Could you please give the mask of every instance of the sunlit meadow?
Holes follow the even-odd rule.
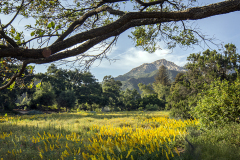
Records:
[[[0,160],[38,159],[65,160],[78,160],[99,159],[103,160],[107,159],[111,160],[126,159],[140,159],[144,160],[149,159],[181,159],[179,151],[179,146],[177,142],[183,140],[188,133],[186,128],[192,126],[198,126],[197,120],[186,120],[186,121],[171,119],[168,116],[168,112],[160,111],[162,112],[126,112],[104,113],[95,113],[85,112],[32,115],[12,116],[7,115],[0,117]]]

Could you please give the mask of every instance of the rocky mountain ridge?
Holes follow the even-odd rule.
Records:
[[[122,90],[129,89],[136,89],[139,91],[137,84],[140,83],[147,84],[152,83],[155,81],[154,77],[155,77],[160,66],[163,65],[168,69],[170,75],[170,79],[173,81],[176,76],[179,72],[184,72],[187,70],[182,67],[178,66],[174,63],[166,60],[165,59],[161,59],[150,63],[145,63],[135,68],[134,68],[125,74],[124,75],[120,75],[115,78],[115,80],[118,80],[122,82],[123,86],[122,85]]]
[[[132,75],[130,76],[136,75],[137,72],[149,73],[153,71],[158,70],[161,65],[164,65],[168,70],[172,70],[180,72],[184,71],[182,72],[187,71],[182,67],[180,67],[175,64],[175,63],[168,61],[164,59],[160,59],[160,60],[155,61],[151,63],[145,63],[141,65],[138,67],[134,68],[130,71],[127,73],[125,74],[129,76]]]

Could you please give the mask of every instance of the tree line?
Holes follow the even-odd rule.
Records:
[[[45,73],[40,73],[33,75],[24,81],[26,84],[27,82],[31,83],[31,79],[33,78],[36,84],[29,88],[27,84],[25,87],[21,86],[14,85],[13,88],[6,90],[4,94],[1,94],[0,98],[4,99],[8,97],[5,101],[1,101],[1,105],[5,110],[9,110],[13,109],[17,107],[15,102],[18,102],[18,105],[24,105],[29,107],[29,109],[39,109],[43,107],[53,106],[54,105],[59,108],[66,108],[66,112],[69,109],[76,109],[93,111],[101,108],[106,106],[115,111],[128,110],[144,110],[148,104],[149,106],[148,110],[154,110],[150,107],[154,104],[158,111],[162,106],[162,102],[158,99],[156,95],[145,95],[144,88],[142,88],[143,94],[141,95],[136,89],[132,90],[128,89],[124,91],[120,90],[122,85],[121,81],[117,81],[111,76],[105,76],[100,84],[90,72],[82,72],[78,70],[70,70],[59,68],[55,65],[51,64]]]

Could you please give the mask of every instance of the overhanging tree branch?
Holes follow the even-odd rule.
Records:
[[[126,2],[126,0],[103,0],[98,2],[82,1],[85,5],[85,9],[88,8],[88,10],[84,10],[84,7],[80,7],[82,12],[74,14],[70,17],[65,16],[72,13],[70,8],[69,11],[52,1],[53,5],[47,4],[45,6],[37,7],[33,17],[36,18],[36,31],[43,31],[47,30],[51,39],[53,31],[58,31],[55,28],[55,24],[59,23],[63,32],[57,40],[52,44],[42,49],[25,49],[18,47],[35,39],[36,37],[26,41],[15,42],[15,37],[7,33],[3,27],[0,31],[0,39],[4,39],[11,45],[7,46],[0,44],[0,58],[12,57],[24,62],[23,69],[25,64],[34,63],[40,64],[53,62],[73,56],[79,55],[84,57],[84,52],[105,40],[119,35],[128,29],[131,28],[144,25],[164,24],[170,22],[186,21],[191,20],[196,20],[218,15],[224,14],[240,10],[240,0],[230,0],[212,4],[206,6],[194,7],[186,9],[180,5],[176,8],[175,4],[167,0],[161,0],[150,2],[144,2],[140,0],[135,0],[140,6],[147,7],[157,5],[162,4],[165,2],[174,7],[163,11],[158,9],[156,12],[142,12],[138,5],[139,12],[124,12],[114,5],[114,3],[121,2]],[[12,7],[16,13],[12,20],[4,27],[9,26],[13,21],[17,15],[26,13],[19,12],[25,0],[22,0],[22,3],[20,7]],[[36,7],[38,3],[43,6],[45,4],[37,1],[29,1],[29,14],[32,8]],[[105,23],[104,18],[109,17],[109,15],[117,16],[111,21]],[[48,22],[54,20],[54,17],[62,17],[64,20],[60,22],[56,20],[53,24]],[[98,26],[93,28],[94,20],[93,16],[99,15],[97,23]],[[39,15],[40,11],[45,11],[49,13],[47,16]],[[69,48],[74,46],[77,44],[81,44],[76,49],[69,50]],[[10,80],[11,83],[17,78],[15,77]],[[44,33],[38,33],[37,36],[44,35]],[[195,32],[200,38],[204,37]],[[72,11],[78,10],[79,8],[74,8]],[[108,11],[108,16],[104,13]],[[47,51],[47,56],[43,53]],[[75,34],[73,31],[80,32]],[[67,23],[60,24],[64,21]],[[79,28],[79,31],[74,29]],[[63,9],[59,11],[56,9]],[[25,4],[26,9],[28,8]],[[57,8],[50,8],[55,7]]]
[[[240,2],[236,0],[231,1],[226,1],[201,7],[197,7],[177,12],[142,12],[140,13],[136,12],[132,12],[126,13],[114,22],[108,25],[98,28],[83,32],[75,35],[63,41],[54,44],[48,47],[52,52],[54,54],[60,51],[68,48],[76,44],[81,43],[89,39],[100,36],[104,37],[103,35],[118,29],[120,28],[132,20],[137,19],[140,21],[142,20],[145,22],[141,25],[155,24],[161,22],[177,21],[184,20],[195,20],[205,18],[216,15],[228,13],[234,11],[240,10]],[[15,49],[8,49],[6,50],[0,51],[0,57],[13,57],[17,58],[16,55],[25,58],[30,58],[32,55],[32,58],[43,58],[42,54],[41,54],[39,49],[32,49],[31,51],[25,50],[18,50],[18,52],[12,50]],[[150,19],[154,18],[163,19],[154,23]],[[147,22],[147,17],[151,21]]]
[[[166,1],[169,1],[167,0],[160,0],[149,2],[143,2],[140,0],[134,0],[142,6],[146,7],[158,4],[162,4]]]
[[[111,14],[118,15],[123,15],[124,13],[125,12],[115,10],[107,6],[103,6],[105,7],[101,7],[91,11],[85,14],[80,18],[76,21],[71,24],[69,28],[65,31],[65,33],[60,36],[55,42],[56,43],[61,41],[71,33],[78,27],[82,25],[85,21],[86,19],[103,11],[107,11]]]

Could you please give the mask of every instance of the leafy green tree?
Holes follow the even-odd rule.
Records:
[[[38,105],[46,106],[50,106],[54,104],[56,99],[55,100],[56,96],[55,93],[53,89],[53,88],[50,83],[44,82],[40,83],[42,84],[38,84],[41,86],[36,88],[36,92],[33,94],[33,98],[31,100],[29,104],[30,108],[35,109],[39,106]]]
[[[223,53],[219,53],[215,50],[211,51],[209,49],[205,51],[201,54],[202,53],[194,54],[190,54],[190,56],[186,59],[190,62],[186,65],[186,69],[197,72],[204,77],[204,81],[207,83],[211,83],[214,79],[220,77],[222,81],[223,80],[225,79],[229,80],[231,76],[236,79],[236,73],[231,74],[233,75],[227,75],[228,71],[237,69],[235,70],[239,71],[240,69],[239,63],[240,61],[240,55],[236,53],[236,46],[232,44],[226,44]]]
[[[103,79],[102,86],[103,94],[105,101],[105,105],[109,105],[111,108],[116,107],[117,107],[119,102],[118,98],[120,94],[120,89],[122,85],[123,84],[119,81],[115,81],[113,77],[111,76],[105,76]]]
[[[231,44],[226,44],[225,46],[225,50],[223,51],[224,55],[223,55],[215,50],[211,51],[209,49],[202,53],[202,56],[200,53],[196,54],[191,54],[188,58],[189,63],[187,64],[186,69],[188,69],[187,76],[187,77],[191,84],[190,86],[191,90],[189,98],[189,106],[194,107],[195,107],[198,100],[199,100],[197,96],[195,96],[203,90],[206,89],[204,85],[206,83],[210,85],[215,79],[220,77],[221,80],[225,80],[223,79],[234,81],[236,78],[236,73],[231,74],[227,74],[229,70],[240,70],[240,55],[236,53],[236,49],[235,45]]]
[[[59,96],[63,91],[65,91],[72,88],[69,85],[69,77],[66,69],[57,68],[57,66],[53,64],[52,64],[48,67],[47,72],[42,79],[42,81],[44,81],[48,82],[52,85],[56,95],[56,97],[60,97]]]
[[[151,105],[163,106],[162,105],[162,103],[158,98],[157,94],[149,94],[144,96],[140,99],[139,100],[139,107],[143,107],[141,108],[146,109],[146,106],[150,104]]]
[[[181,72],[177,74],[174,81],[171,86],[170,89],[170,90],[169,94],[167,98],[168,100],[167,99],[168,103],[166,105],[166,109],[170,109],[173,107],[171,106],[176,104],[181,100],[185,98],[181,97],[182,94],[178,94],[180,85],[180,81],[181,83],[184,79],[184,74],[185,73]],[[175,99],[174,100],[174,101],[171,100]]]
[[[121,106],[121,109],[130,110],[137,110],[139,106],[138,106],[139,104],[138,103],[141,98],[141,96],[136,89],[131,90],[129,89],[124,90],[126,91],[122,91],[120,97],[122,97],[122,101],[124,106],[125,107]]]
[[[170,92],[170,86],[167,86],[166,84],[166,86],[160,83],[154,82],[152,85],[155,92],[156,94],[157,92],[158,98],[162,103],[163,106],[160,107],[165,108],[167,103],[168,103],[167,98],[169,96]]]
[[[45,74],[38,74],[36,77],[40,79],[44,82],[48,82],[51,84],[56,95],[56,99],[59,99],[60,94],[65,91],[70,90],[74,92],[79,104],[83,104],[87,103],[90,105],[94,104],[92,103],[101,104],[102,102],[102,98],[101,93],[102,95],[102,90],[101,86],[90,72],[82,72],[76,69],[74,70],[59,69],[53,64],[51,64]]]
[[[69,109],[73,108],[76,104],[75,101],[76,103],[76,98],[75,94],[72,90],[69,90],[61,92],[59,96],[56,100],[58,104],[58,106],[63,107],[67,108],[66,109],[66,113],[68,108]]]
[[[213,127],[222,126],[227,124],[231,122],[235,122],[238,121],[239,123],[240,107],[240,78],[238,78],[231,84],[226,80],[221,81],[221,77],[211,84],[207,90],[203,90],[203,92],[199,93],[198,96],[201,97],[197,104],[197,106],[192,110],[192,114],[201,121],[200,122],[200,123],[202,127]]]
[[[70,78],[72,79],[71,81],[75,84],[73,87],[73,89],[78,100],[78,104],[84,104],[86,103],[90,105],[91,107],[94,103],[97,104],[102,104],[103,99],[102,94],[102,88],[101,86],[90,72],[87,72],[81,73],[76,70],[74,71],[72,71],[72,75],[76,76],[79,78],[74,77]]]
[[[152,84],[144,85],[146,84],[139,83],[138,85],[139,89],[141,92],[141,97],[143,97],[147,95],[156,94],[152,87]]]
[[[142,92],[141,95],[141,99],[139,99],[139,107],[143,107],[141,108],[145,109],[146,105],[151,104],[155,105],[156,103],[157,105],[162,107],[164,105],[162,101],[159,99],[158,98],[158,94],[153,90],[152,85],[152,84],[145,85],[141,83],[139,83],[138,86],[141,92]]]
[[[161,65],[158,70],[158,72],[156,76],[155,77],[155,82],[153,82],[158,84],[159,83],[163,85],[164,86],[169,86],[171,85],[171,81],[169,75],[169,73],[167,69],[164,65]]]
[[[185,21],[190,20],[191,21],[228,13],[238,11],[240,6],[239,0],[224,1],[203,6],[197,6],[196,0],[188,1],[177,0],[173,1],[162,0],[145,2],[140,0],[133,1],[123,0],[105,0],[95,1],[83,0],[81,1],[71,0],[67,3],[58,0],[50,1],[46,1],[36,0],[32,1],[26,0],[8,0],[0,4],[0,11],[2,18],[12,16],[6,24],[1,24],[0,39],[0,49],[1,51],[0,58],[4,58],[11,57],[19,67],[16,69],[11,68],[11,77],[3,76],[5,82],[0,90],[8,88],[15,81],[17,77],[21,77],[24,70],[28,64],[44,64],[59,61],[76,55],[86,67],[90,66],[94,60],[105,58],[105,54],[114,43],[119,35],[129,29],[134,28],[131,38],[135,41],[135,45],[140,47],[149,52],[154,52],[156,49],[156,41],[163,38],[170,49],[177,45],[184,46],[199,44],[199,39],[205,40],[205,36],[192,29]],[[104,52],[94,55],[82,54],[97,44],[107,44],[109,45],[103,45]],[[29,21],[23,21],[13,24],[19,17],[27,19],[29,18],[34,19],[33,24],[29,24]],[[18,25],[25,26],[24,30],[19,30]],[[30,36],[23,32],[25,30],[30,31]],[[1,70],[8,71],[4,66]],[[111,42],[105,41],[110,38]],[[125,11],[127,5],[129,10]],[[38,43],[38,46],[31,45]],[[180,21],[183,23],[175,23]],[[72,49],[73,46],[77,46]]]
[[[164,65],[163,65],[159,67],[158,72],[155,78],[155,82],[152,85],[155,92],[156,93],[158,94],[158,98],[163,102],[163,106],[162,106],[164,109],[167,102],[167,100],[166,100],[168,96],[169,95],[171,82],[169,73],[167,69]]]
[[[184,118],[184,119],[191,118],[190,109],[188,99],[189,94],[191,93],[190,84],[185,79],[180,83],[176,83],[175,85],[171,87],[170,95],[168,96],[168,100],[167,109],[170,109],[170,115],[171,117]]]

